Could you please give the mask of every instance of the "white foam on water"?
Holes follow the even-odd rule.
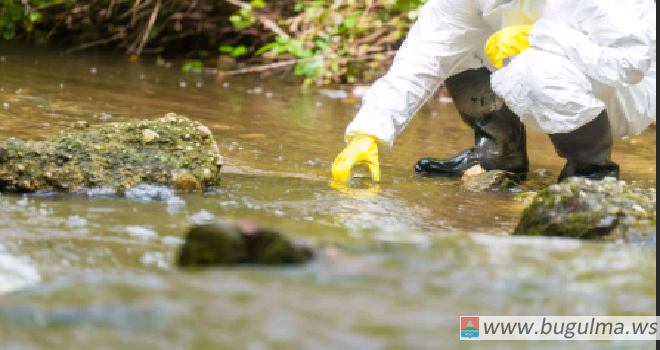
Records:
[[[189,221],[195,224],[203,224],[209,221],[214,219],[215,217],[213,214],[203,209],[202,210],[195,214],[187,218],[188,220]]]
[[[158,237],[158,233],[154,231],[140,226],[135,226],[131,225],[133,226],[126,226],[125,230],[130,236],[135,237],[141,238],[145,240]]]
[[[42,279],[36,268],[27,257],[17,257],[12,255],[5,251],[5,247],[0,244],[0,295],[18,290],[40,282]]]

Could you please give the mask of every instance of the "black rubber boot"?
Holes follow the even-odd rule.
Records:
[[[610,158],[613,144],[613,139],[609,119],[605,110],[598,117],[581,127],[569,133],[555,134],[549,134],[550,138],[559,156],[568,160],[559,176],[558,183],[569,177],[583,177],[595,180],[600,180],[606,177],[612,177],[619,178],[620,168],[616,163],[612,162]]]
[[[490,72],[485,68],[465,71],[446,79],[445,85],[463,121],[475,131],[475,146],[464,151],[454,158],[448,159],[423,158],[415,164],[415,171],[419,173],[439,176],[456,177],[461,177],[464,171],[475,165],[479,164],[484,170],[505,170],[516,174],[523,180],[530,168],[526,150],[526,136],[524,126],[518,117],[507,107],[502,99],[495,94],[490,85]]]

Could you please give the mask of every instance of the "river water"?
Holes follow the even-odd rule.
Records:
[[[150,60],[130,63],[127,58],[102,55],[59,56],[56,52],[4,48],[0,54],[0,138],[42,139],[80,119],[95,123],[159,117],[171,111],[209,125],[225,158],[221,188],[217,193],[178,195],[162,200],[44,195],[0,197],[0,348],[4,349],[549,349],[652,349],[652,342],[459,342],[459,315],[641,315],[656,314],[656,250],[640,246],[588,243],[565,239],[508,237],[523,210],[510,193],[472,193],[459,190],[456,180],[417,177],[411,167],[422,156],[448,157],[471,145],[472,133],[463,128],[453,105],[431,100],[398,138],[393,149],[381,157],[383,180],[379,187],[336,188],[330,185],[330,165],[343,146],[343,131],[359,107],[356,100],[333,99],[313,91],[304,93],[298,86],[241,77],[221,81],[211,75],[182,74],[176,67],[158,67]],[[195,273],[180,272],[172,265],[186,228],[196,222],[247,217],[323,247],[324,254],[308,267],[283,269],[220,269]],[[622,167],[622,179],[639,187],[655,189],[656,133],[653,127],[641,135],[616,141],[613,157]],[[532,168],[558,173],[562,165],[546,135],[529,133],[528,144]]]

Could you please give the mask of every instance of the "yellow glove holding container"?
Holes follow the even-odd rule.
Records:
[[[344,181],[350,178],[352,168],[358,165],[367,165],[371,173],[373,182],[380,182],[380,172],[378,156],[378,148],[376,138],[368,135],[359,135],[349,142],[347,146],[336,158],[332,167],[332,173],[335,181]]]
[[[485,51],[488,58],[497,68],[501,68],[503,60],[507,58],[511,55],[516,55],[521,53],[530,47],[528,39],[530,33],[534,25],[515,25],[517,26],[506,27],[492,35],[488,40],[485,46]]]

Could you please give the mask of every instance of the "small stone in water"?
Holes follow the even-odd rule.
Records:
[[[465,177],[469,177],[478,175],[486,172],[479,164],[476,165],[466,170],[463,175]]]

